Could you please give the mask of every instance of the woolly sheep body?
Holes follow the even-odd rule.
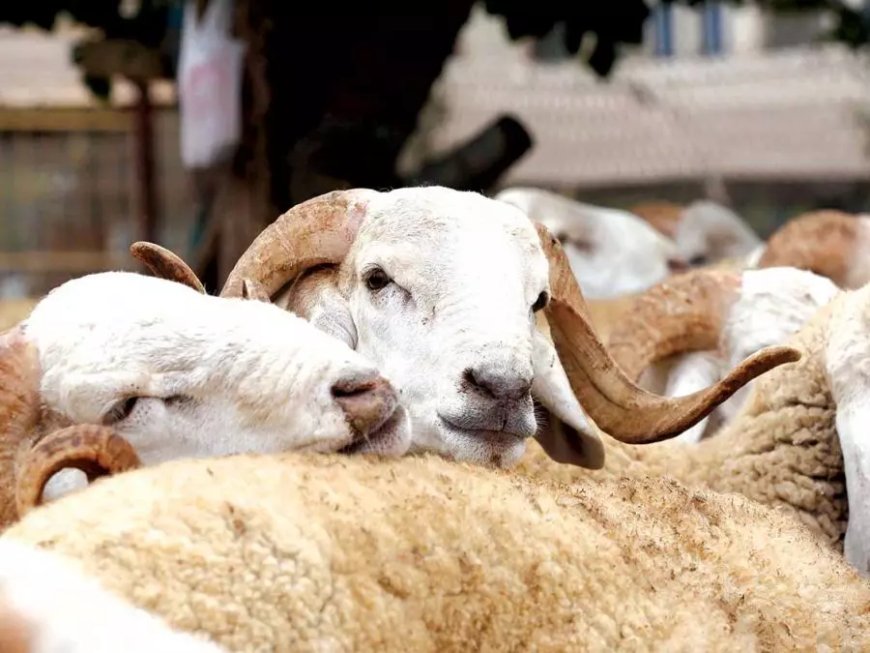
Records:
[[[627,479],[562,487],[425,455],[397,460],[289,454],[171,462],[99,481],[86,491],[33,511],[2,536],[62,553],[134,604],[160,615],[175,628],[208,635],[232,651],[379,650],[451,651],[456,650],[721,650],[866,649],[870,644],[870,588],[832,552],[788,518],[738,496],[720,496],[660,479]]]

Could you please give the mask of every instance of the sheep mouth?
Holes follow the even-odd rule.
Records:
[[[440,414],[438,416],[442,428],[449,433],[456,435],[464,439],[469,439],[495,447],[507,447],[514,446],[519,442],[523,441],[532,434],[510,432],[512,431],[469,428],[458,425]]]
[[[397,406],[390,416],[373,430],[364,432],[355,431],[351,442],[338,450],[338,453],[351,455],[356,454],[368,453],[386,455],[401,455],[406,452],[410,444],[410,439],[407,426],[407,414],[401,406]]]

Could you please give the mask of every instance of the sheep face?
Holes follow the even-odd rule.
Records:
[[[92,423],[108,425],[130,442],[146,465],[182,456],[204,456],[303,449],[325,451],[367,447],[400,455],[409,444],[406,421],[391,387],[363,357],[311,327],[303,320],[265,303],[211,297],[169,281],[128,273],[102,273],[70,281],[48,294],[22,325],[23,338],[36,349],[40,371],[39,393],[44,409],[67,423]]]
[[[292,208],[259,234],[236,264],[220,294],[225,297],[257,296],[296,312],[373,360],[398,387],[412,420],[412,449],[436,451],[450,457],[507,466],[523,452],[525,439],[535,434],[551,458],[600,469],[604,453],[597,426],[623,442],[640,444],[672,437],[700,420],[747,381],[770,368],[795,359],[797,352],[786,348],[761,352],[744,362],[715,385],[688,396],[670,399],[646,393],[623,374],[589,322],[587,307],[562,248],[550,232],[514,206],[478,195],[433,186],[381,192],[359,189],[326,193]],[[538,429],[536,404],[547,418]]]
[[[338,294],[322,296],[306,313],[319,326],[343,339],[376,364],[397,386],[413,422],[413,448],[435,451],[462,459],[510,464],[523,453],[525,440],[538,431],[531,392],[536,370],[550,369],[557,361],[552,346],[535,328],[535,313],[544,308],[549,298],[548,265],[533,225],[520,211],[475,194],[430,189],[421,202],[409,189],[373,197],[353,245],[337,273]],[[566,378],[563,391],[571,397]]]
[[[520,208],[532,219],[547,227],[561,242],[573,272],[586,297],[594,299],[612,297],[642,291],[666,278],[673,270],[684,267],[674,243],[636,216],[624,211],[580,203],[550,192],[532,188],[513,188],[500,192],[495,198]]]

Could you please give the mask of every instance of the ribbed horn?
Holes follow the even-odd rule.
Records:
[[[145,241],[137,241],[130,246],[130,254],[148,268],[154,276],[183,284],[203,294],[207,293],[200,280],[191,268],[177,255],[171,251],[156,244]]]
[[[65,468],[79,469],[87,475],[89,483],[99,477],[123,472],[140,466],[140,461],[133,447],[109,427],[87,424],[79,424],[56,431],[43,438],[25,454],[20,462],[17,476],[16,503],[19,518],[41,503],[45,486],[54,474]]]
[[[607,343],[608,350],[627,377],[636,382],[649,366],[672,355],[694,351],[713,350],[719,346],[722,329],[729,308],[737,298],[742,278],[738,272],[720,269],[699,269],[671,277],[646,291],[632,300],[610,332]]]
[[[282,215],[257,236],[233,268],[221,292],[222,297],[244,297],[245,281],[252,282],[270,298],[283,287],[312,267],[340,263],[350,249],[366,210],[366,201],[376,192],[366,189],[354,189],[345,191],[335,191],[313,198],[294,207]]]
[[[697,423],[749,381],[776,366],[800,359],[800,352],[790,347],[775,347],[762,350],[744,361],[716,384],[698,392],[682,397],[668,398],[645,391],[628,378],[592,329],[583,297],[559,243],[542,225],[536,225],[541,241],[550,263],[550,280],[552,299],[546,310],[554,343],[572,388],[584,410],[601,429],[620,441],[632,444],[652,443],[676,436]]]

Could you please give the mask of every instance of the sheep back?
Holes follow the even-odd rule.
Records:
[[[65,554],[109,588],[181,629],[204,634],[234,651],[395,650],[438,651],[670,649],[689,650],[864,648],[870,647],[870,588],[838,557],[790,519],[742,498],[692,490],[665,479],[625,479],[560,486],[426,456],[393,460],[290,454],[175,461],[118,475],[32,512],[3,535]]]

